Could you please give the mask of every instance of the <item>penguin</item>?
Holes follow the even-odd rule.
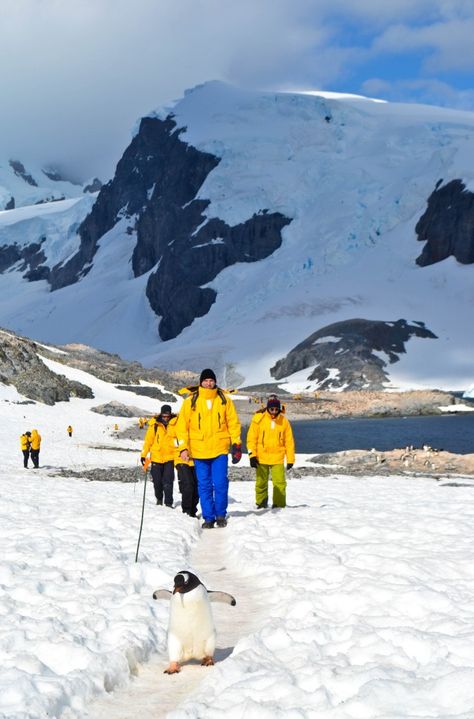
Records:
[[[167,674],[179,673],[181,668],[180,663],[192,659],[201,659],[201,666],[210,666],[214,664],[213,657],[216,644],[216,633],[210,602],[220,602],[236,606],[236,599],[228,593],[217,591],[208,591],[196,575],[188,571],[180,571],[174,578],[174,585],[173,592],[163,589],[156,590],[153,594],[153,599],[170,599],[170,609],[168,629],[168,643],[169,665],[163,672]]]

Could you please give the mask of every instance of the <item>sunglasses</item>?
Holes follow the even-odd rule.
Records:
[[[271,408],[267,408],[269,412],[279,412],[280,410],[279,408],[275,407],[269,407]]]

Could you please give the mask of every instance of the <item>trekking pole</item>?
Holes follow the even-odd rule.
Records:
[[[138,539],[135,559],[135,563],[137,563],[140,543],[143,525],[144,517],[145,503],[146,491],[146,487],[148,471],[149,461],[147,461],[143,466],[145,472],[144,487],[142,506],[141,520]]]

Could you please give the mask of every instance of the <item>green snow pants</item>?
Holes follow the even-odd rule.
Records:
[[[273,488],[273,498],[272,505],[275,507],[286,507],[286,488],[285,469],[283,464],[268,465],[259,463],[256,469],[256,504],[258,505],[268,501],[268,484],[270,471]]]

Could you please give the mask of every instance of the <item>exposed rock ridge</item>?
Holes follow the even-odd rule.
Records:
[[[400,354],[405,353],[405,344],[412,336],[436,339],[436,335],[426,328],[423,322],[409,323],[403,319],[391,322],[360,319],[351,319],[329,325],[315,332],[291,350],[286,357],[278,361],[270,371],[272,376],[278,380],[310,367],[315,367],[308,377],[308,381],[318,381],[318,389],[338,389],[357,390],[366,389],[381,390],[388,381],[388,376],[384,369],[387,365],[398,361]],[[378,356],[377,352],[385,354],[388,361]]]
[[[98,247],[98,240],[122,218],[129,218],[128,232],[131,236],[136,234],[136,245],[133,251],[132,264],[135,277],[156,268],[147,281],[146,293],[151,307],[160,318],[159,333],[164,341],[175,337],[196,318],[206,315],[217,296],[213,289],[201,287],[216,277],[224,268],[237,262],[253,262],[267,257],[281,245],[281,231],[291,220],[278,213],[270,213],[266,207],[240,224],[231,226],[217,217],[206,219],[204,212],[209,205],[209,200],[196,197],[207,176],[220,163],[220,157],[199,150],[180,138],[186,127],[178,128],[171,114],[165,119],[150,117],[141,119],[139,130],[118,164],[113,180],[102,187],[92,211],[78,228],[81,239],[80,250],[65,264],[54,267],[48,275],[53,290],[74,283],[88,272]]]
[[[179,136],[186,128],[177,129],[175,121],[170,116],[164,120],[148,117],[142,119],[137,133],[124,153],[117,166],[114,178],[102,187],[92,210],[79,227],[81,242],[79,252],[68,262],[62,266],[56,266],[51,273],[51,285],[53,290],[74,283],[87,272],[97,250],[98,240],[124,217],[130,219],[130,235],[137,225],[137,248],[133,256],[133,267],[136,275],[143,273],[155,264],[159,255],[159,239],[157,238],[158,250],[147,256],[146,248],[155,247],[155,238],[142,237],[150,228],[146,219],[148,205],[157,205],[157,213],[161,208],[159,199],[163,193],[175,194],[177,204],[186,202],[193,198],[210,170],[218,164],[218,158],[198,151],[180,140]]]
[[[33,341],[18,337],[11,333],[0,330],[0,383],[15,386],[19,393],[30,399],[52,405],[59,401],[69,401],[70,396],[92,398],[93,394],[90,388],[78,382],[70,380],[64,376],[53,373],[37,355],[43,351]]]
[[[474,263],[474,193],[467,190],[461,179],[455,179],[440,187],[442,179],[437,184],[435,189],[428,199],[428,205],[425,212],[419,220],[415,228],[419,240],[426,243],[420,256],[416,259],[416,263],[421,266],[431,265],[452,256],[459,262],[463,264],[469,264]]]

